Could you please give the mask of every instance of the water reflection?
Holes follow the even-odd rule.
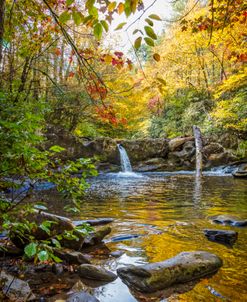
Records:
[[[186,293],[174,294],[168,298],[161,296],[145,297],[132,292],[118,279],[114,282],[95,289],[95,294],[101,302],[168,301],[189,301],[198,302],[219,301],[219,297],[214,296],[214,290],[232,301],[246,301],[247,290],[246,285],[246,273],[244,269],[246,265],[247,235],[247,228],[239,228],[212,224],[209,217],[222,214],[236,215],[241,219],[247,219],[247,189],[246,180],[236,179],[229,177],[209,176],[205,175],[199,179],[192,173],[181,173],[177,175],[173,173],[145,173],[140,177],[116,177],[116,174],[101,175],[92,181],[91,187],[84,198],[81,217],[76,217],[72,219],[89,218],[112,217],[116,220],[112,225],[112,232],[105,242],[110,250],[124,250],[124,255],[110,263],[106,260],[105,265],[114,271],[119,267],[129,264],[134,264],[138,265],[149,262],[161,261],[174,256],[182,251],[203,250],[212,252],[222,257],[224,264],[223,268],[212,278],[202,280]],[[222,229],[231,229],[239,232],[239,239],[231,250],[224,246],[207,240],[203,233],[202,229],[215,227]],[[46,195],[46,199],[52,201],[53,211],[64,215],[61,211],[63,200]],[[114,241],[110,239],[119,236],[126,236],[127,240]],[[140,236],[130,237],[134,234]]]

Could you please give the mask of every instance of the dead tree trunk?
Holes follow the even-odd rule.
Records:
[[[193,127],[193,131],[195,140],[196,152],[196,176],[201,176],[202,174],[202,138],[200,128],[194,125]]]

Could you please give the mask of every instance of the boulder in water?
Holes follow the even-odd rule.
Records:
[[[83,264],[78,267],[78,273],[81,278],[90,279],[94,280],[101,281],[111,282],[118,278],[117,277],[114,273],[113,273],[101,267],[89,264]]]
[[[138,266],[131,265],[126,267],[120,268],[116,271],[125,284],[141,292],[149,292],[149,293],[164,289],[174,285],[183,283],[202,278],[208,276],[217,272],[222,265],[222,261],[217,255],[202,251],[198,251],[194,252],[183,252],[174,257],[162,262],[154,263]]]
[[[228,225],[230,225],[240,227],[247,226],[247,220],[240,220],[236,217],[227,215],[220,215],[215,217],[214,218],[213,216],[212,221],[219,224]]]
[[[243,164],[245,165],[241,165],[238,169],[238,170],[232,173],[233,176],[239,178],[247,178],[247,164]]]
[[[209,229],[205,229],[204,232],[205,235],[209,240],[225,244],[232,245],[236,242],[238,235],[238,233],[234,231],[230,230],[225,230]]]

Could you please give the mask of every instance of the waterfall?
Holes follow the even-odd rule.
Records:
[[[122,145],[119,144],[117,145],[119,150],[120,155],[121,165],[122,172],[132,172],[132,168],[128,155],[126,151]]]

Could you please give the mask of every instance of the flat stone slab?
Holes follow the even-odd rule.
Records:
[[[236,231],[228,230],[209,229],[208,229],[203,230],[203,231],[205,235],[209,240],[225,244],[233,245],[236,241],[238,237],[238,233]]]
[[[226,215],[220,215],[218,216],[212,217],[212,221],[219,224],[227,225],[236,226],[240,227],[247,226],[247,220],[237,220],[240,219],[234,216]]]
[[[111,282],[118,278],[117,277],[114,273],[113,273],[99,266],[97,266],[89,264],[83,264],[78,267],[78,273],[81,278],[90,279],[94,280],[101,281]]]
[[[120,277],[125,284],[134,289],[143,292],[149,293],[168,288],[174,285],[197,280],[203,277],[209,276],[217,272],[222,265],[222,261],[217,255],[202,251],[197,251],[195,252],[183,252],[174,257],[162,262],[154,263],[138,266],[134,266],[132,265],[118,269],[117,272]]]

